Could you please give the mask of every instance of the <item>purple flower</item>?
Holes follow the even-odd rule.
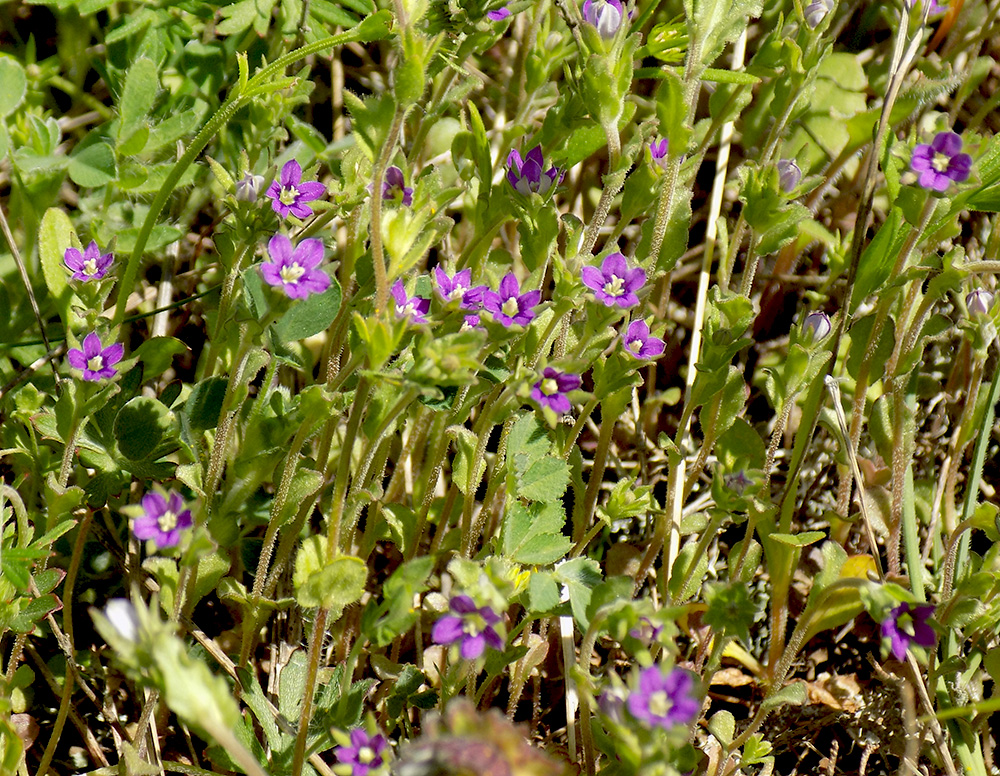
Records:
[[[994,294],[988,290],[982,289],[978,289],[969,293],[966,297],[966,303],[968,311],[970,315],[988,315],[992,307],[994,299]]]
[[[779,185],[783,192],[787,194],[792,192],[798,185],[802,176],[801,170],[794,160],[782,159],[777,162],[777,168],[779,176]]]
[[[371,770],[379,768],[385,762],[382,753],[388,748],[388,742],[380,733],[370,737],[363,728],[356,728],[350,731],[350,739],[351,745],[338,747],[334,752],[335,757],[342,763],[352,767],[352,776],[366,776]]]
[[[665,625],[654,623],[648,616],[641,616],[636,626],[629,631],[629,635],[633,638],[640,641],[648,643],[652,643],[657,641],[664,630]]]
[[[953,132],[939,132],[930,144],[917,144],[911,158],[911,168],[920,174],[918,182],[921,187],[941,192],[947,191],[952,182],[964,182],[970,175],[972,160],[969,154],[960,153],[962,146],[961,136]]]
[[[102,344],[99,337],[95,332],[91,332],[84,338],[82,349],[70,349],[67,355],[68,361],[73,368],[83,371],[83,380],[95,382],[113,378],[119,371],[113,367],[123,358],[124,349],[122,344],[116,343],[102,349]]]
[[[254,174],[247,172],[242,179],[235,184],[235,196],[238,201],[252,203],[256,202],[262,186],[264,182],[264,176]]]
[[[912,642],[924,647],[933,647],[935,643],[935,633],[927,621],[936,609],[933,605],[914,605],[904,602],[890,611],[888,618],[881,623],[881,636],[890,640],[890,649],[897,660],[905,660],[907,650]]]
[[[501,323],[505,327],[509,327],[513,324],[526,325],[536,316],[532,308],[539,303],[541,295],[540,290],[532,290],[520,295],[518,282],[514,273],[508,273],[501,281],[497,292],[488,289],[483,292],[483,307],[493,315],[494,319]]]
[[[511,16],[511,11],[505,6],[498,9],[487,11],[486,16],[493,21],[501,21]]]
[[[463,319],[463,324],[460,330],[475,329],[473,328],[484,329],[480,317],[477,315],[466,315]]]
[[[101,279],[105,276],[113,261],[113,253],[101,254],[96,241],[91,241],[83,253],[75,247],[67,248],[64,255],[64,262],[68,269],[73,271],[72,278],[84,282]]]
[[[289,214],[301,219],[313,215],[312,209],[304,204],[322,197],[326,193],[326,188],[323,184],[316,181],[301,182],[301,168],[298,162],[293,159],[283,165],[279,179],[272,182],[266,193],[273,200],[272,205],[273,211],[283,218],[287,218]]]
[[[390,290],[396,304],[396,315],[400,318],[411,318],[414,323],[426,323],[426,314],[429,310],[431,300],[420,297],[408,297],[405,290],[402,280],[397,280]]]
[[[669,146],[669,140],[665,138],[659,141],[653,141],[649,147],[653,162],[661,169],[665,169],[667,165]]]
[[[578,389],[582,382],[580,376],[561,372],[551,367],[546,367],[543,372],[542,379],[535,383],[530,392],[530,397],[543,407],[548,407],[558,413],[570,412],[571,404],[566,394],[570,391]]]
[[[622,3],[618,0],[585,0],[583,7],[583,19],[596,28],[602,39],[607,40],[614,38],[621,25],[624,16]]]
[[[596,299],[609,307],[616,305],[622,308],[627,308],[638,304],[638,298],[635,293],[645,283],[646,273],[642,268],[629,268],[626,258],[620,253],[616,252],[608,255],[604,260],[600,269],[590,266],[584,267],[581,274],[583,283],[594,291]]]
[[[175,491],[171,491],[168,500],[158,493],[151,492],[144,495],[141,502],[145,512],[144,516],[134,519],[132,529],[136,538],[143,540],[153,540],[159,549],[176,546],[179,542],[182,531],[191,527],[193,522],[190,510],[184,508],[184,503],[180,495]]]
[[[637,320],[630,323],[622,340],[623,346],[627,352],[635,358],[645,360],[661,356],[665,349],[665,342],[661,339],[650,335],[650,329],[644,320]]]
[[[403,174],[400,168],[396,166],[390,166],[386,170],[382,186],[382,196],[383,200],[394,201],[399,198],[404,206],[411,206],[412,200],[413,188],[405,186],[405,182]]]
[[[450,602],[451,611],[456,613],[443,616],[433,625],[432,638],[435,643],[445,645],[460,642],[460,654],[462,658],[472,660],[480,657],[488,646],[499,651],[504,650],[504,643],[493,626],[500,621],[500,616],[488,607],[477,608],[471,598],[466,595],[459,595],[452,598]]]
[[[268,243],[268,252],[272,260],[261,264],[261,272],[264,279],[270,286],[282,288],[289,298],[298,299],[325,292],[331,284],[331,279],[325,272],[318,268],[323,259],[324,249],[321,241],[314,238],[303,240],[293,251],[291,241],[283,234],[275,234]]]
[[[543,172],[544,160],[540,145],[536,146],[527,152],[523,160],[518,150],[511,150],[507,160],[507,179],[514,189],[520,193],[527,196],[534,192],[544,195],[557,180],[561,178],[561,171],[553,166]]]
[[[436,281],[438,294],[445,302],[457,299],[463,299],[470,290],[471,286],[471,269],[467,268],[458,272],[451,278],[441,267],[437,265],[434,269],[434,276]]]
[[[640,672],[637,689],[631,693],[627,701],[628,710],[634,718],[650,725],[670,729],[678,725],[690,724],[698,715],[701,705],[700,701],[693,695],[694,681],[690,673],[680,668],[675,668],[668,674],[664,674],[660,667],[653,665]]]
[[[821,311],[816,311],[807,315],[804,320],[802,326],[803,333],[808,340],[812,342],[818,342],[826,338],[832,332],[832,323],[828,315]]]

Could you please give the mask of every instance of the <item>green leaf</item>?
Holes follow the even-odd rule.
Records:
[[[527,507],[517,502],[506,514],[501,531],[501,543],[503,555],[519,563],[526,565],[547,565],[561,559],[571,548],[571,540],[561,533],[567,519],[561,503],[533,504]]]
[[[341,289],[336,279],[331,277],[331,286],[322,294],[313,294],[302,300],[297,300],[274,326],[274,331],[282,342],[295,342],[308,338],[325,330],[333,323],[340,308],[342,296]]]
[[[176,338],[165,336],[151,338],[145,341],[133,352],[133,356],[143,365],[143,381],[147,382],[162,375],[172,365],[173,357],[191,350],[186,344]]]
[[[773,709],[785,705],[795,705],[802,706],[807,702],[806,683],[802,681],[795,681],[781,689],[769,697],[765,698],[762,704],[762,708]]]
[[[323,607],[331,610],[331,622],[338,618],[345,607],[359,600],[364,592],[368,573],[366,564],[359,558],[352,556],[340,556],[326,562],[326,539],[322,536],[313,536],[304,541],[297,555],[293,579],[298,603],[305,608]]]
[[[217,32],[222,35],[233,35],[245,32],[249,27],[253,26],[258,35],[263,36],[267,31],[273,11],[275,0],[240,0],[221,9],[223,20],[216,27]]]
[[[184,413],[192,429],[200,432],[217,426],[220,418],[227,385],[226,378],[218,376],[204,380],[196,385],[189,396],[185,404]]]
[[[708,730],[723,746],[728,747],[732,742],[735,731],[735,718],[732,713],[725,710],[722,710],[715,713],[708,722]]]
[[[126,74],[122,95],[118,106],[119,116],[119,124],[117,138],[119,148],[140,129],[156,101],[159,88],[159,78],[156,64],[150,59],[144,57],[136,60],[131,66]],[[141,146],[136,150],[130,149],[130,153],[137,153],[142,150]]]
[[[49,208],[43,216],[39,230],[39,256],[43,275],[50,294],[59,312],[65,326],[70,324],[70,306],[72,295],[67,279],[67,272],[64,262],[64,255],[67,248],[80,245],[71,221],[65,212],[56,208]]]
[[[114,433],[120,453],[132,461],[149,459],[171,434],[175,424],[174,414],[155,398],[139,396],[127,402],[119,411],[114,422]]]
[[[852,296],[852,314],[869,295],[879,290],[889,277],[906,233],[909,229],[903,228],[904,222],[903,213],[900,208],[894,207],[885,222],[861,255]]]
[[[68,171],[70,178],[78,185],[85,188],[92,188],[101,186],[115,179],[117,175],[113,148],[108,144],[99,142],[82,148],[78,146],[70,156]]]
[[[529,463],[526,454],[515,455],[516,481],[516,491],[518,496],[534,501],[548,503],[559,501],[565,492],[569,481],[569,466],[561,459],[550,456]]]
[[[549,612],[558,606],[560,602],[559,588],[554,579],[552,574],[548,572],[533,572],[529,578],[528,595],[530,611],[539,614]]]
[[[485,460],[480,460],[475,472],[471,472],[478,441],[476,436],[470,430],[460,426],[453,426],[448,429],[448,434],[453,437],[456,451],[456,455],[453,465],[453,480],[455,484],[463,494],[470,490],[475,492],[485,470]]]
[[[706,583],[704,595],[707,606],[703,616],[705,623],[711,625],[718,632],[737,637],[745,644],[750,644],[750,629],[759,611],[759,607],[751,596],[747,586],[739,581]]]
[[[28,633],[32,631],[39,621],[51,612],[61,610],[62,604],[54,594],[48,594],[33,599],[23,606],[10,620],[8,625],[9,629],[17,633]]]
[[[21,64],[11,57],[4,56],[0,58],[0,118],[9,115],[20,105],[26,93],[27,85],[27,79],[25,71]]]
[[[589,620],[587,614],[594,588],[601,583],[602,578],[599,564],[591,558],[579,557],[570,560],[558,566],[554,573],[556,580],[562,584],[566,585],[574,618],[582,630],[586,631],[589,626]]]
[[[511,472],[515,472],[514,459],[518,456],[529,463],[536,461],[546,456],[551,448],[551,443],[546,430],[539,422],[534,413],[525,413],[514,423],[508,435],[507,448],[507,464]]]
[[[794,547],[805,547],[826,538],[826,533],[819,531],[806,531],[795,534],[779,533],[774,533],[770,534],[770,538],[783,544]]]

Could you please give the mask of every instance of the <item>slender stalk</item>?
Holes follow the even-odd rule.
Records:
[[[383,250],[381,228],[382,200],[382,189],[385,173],[395,148],[398,137],[406,112],[404,108],[397,106],[389,132],[385,140],[375,165],[371,200],[371,244],[376,290],[376,315],[387,309],[389,294],[388,278]]]

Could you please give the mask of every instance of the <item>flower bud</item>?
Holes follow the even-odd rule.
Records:
[[[808,314],[802,324],[803,333],[808,340],[812,342],[819,342],[826,338],[832,330],[832,324],[828,314],[818,311]]]
[[[779,175],[779,184],[783,192],[787,194],[792,192],[798,185],[802,176],[802,172],[794,160],[781,159],[777,163],[777,167]]]
[[[607,40],[614,38],[622,24],[624,10],[620,0],[585,0],[582,14],[585,20],[596,28],[602,39]]]
[[[669,140],[666,138],[650,143],[649,147],[652,161],[662,170],[666,169],[669,151]]]
[[[994,294],[987,290],[983,289],[977,289],[966,295],[966,305],[970,316],[975,316],[980,315],[984,316],[989,315],[994,299]]]
[[[260,175],[254,175],[248,172],[244,175],[243,179],[236,183],[236,200],[251,203],[256,201],[261,188],[264,182],[264,177]]]
[[[115,598],[108,601],[103,612],[108,621],[118,634],[126,641],[137,642],[140,624],[133,604],[129,600],[122,598]]]
[[[804,14],[806,21],[810,28],[815,29],[823,20],[834,7],[834,0],[813,0],[804,8]]]

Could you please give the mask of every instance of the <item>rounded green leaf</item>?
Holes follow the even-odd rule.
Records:
[[[0,117],[9,115],[20,105],[26,93],[27,85],[27,80],[25,71],[21,64],[11,57],[0,57]]]
[[[121,454],[131,460],[139,460],[149,458],[170,433],[174,422],[173,413],[157,400],[149,397],[135,397],[125,404],[117,414],[114,424],[114,434]]]
[[[114,153],[110,145],[103,143],[95,143],[73,153],[70,158],[68,169],[69,175],[73,182],[82,187],[89,188],[101,186],[116,178],[116,170]]]

